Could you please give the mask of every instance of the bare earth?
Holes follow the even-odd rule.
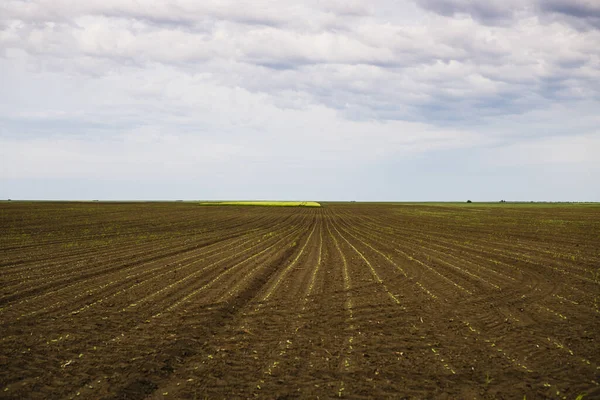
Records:
[[[600,206],[588,205],[539,206],[519,205],[463,205],[325,204],[320,208],[209,206],[187,203],[42,203],[0,202],[0,399],[86,398],[93,399],[196,398],[406,398],[573,399],[585,393],[585,399],[600,398]]]

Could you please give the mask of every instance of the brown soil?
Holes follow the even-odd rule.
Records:
[[[99,399],[218,398],[517,398],[600,399],[600,207],[591,205],[533,206],[350,204],[325,204],[323,208],[207,207],[185,203],[42,203],[0,202],[0,399],[84,398]]]

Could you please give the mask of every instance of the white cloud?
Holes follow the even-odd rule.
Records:
[[[597,28],[597,6],[589,0],[540,2],[521,0],[478,2],[455,0],[299,1],[139,1],[7,0],[0,3],[0,137],[4,161],[0,175],[5,179],[63,176],[190,176],[215,168],[232,177],[240,168],[261,170],[263,164],[302,165],[334,170],[392,164],[397,160],[494,145],[498,165],[511,165],[510,155],[525,161],[527,152],[554,154],[532,164],[560,164],[568,161],[583,166],[595,165],[585,148],[596,148],[594,125],[600,108],[600,32]],[[569,155],[553,152],[563,145]]]
[[[142,5],[132,2],[32,2],[10,1],[4,5],[6,26],[0,39],[0,46],[5,49],[22,49],[49,68],[81,73],[104,74],[125,65],[147,68],[152,63],[173,65],[193,73],[206,73],[223,85],[270,93],[290,90],[305,93],[315,102],[336,108],[341,108],[326,91],[341,93],[343,101],[361,109],[361,113],[381,119],[416,118],[435,119],[436,113],[428,113],[428,108],[440,109],[436,98],[449,99],[442,108],[468,114],[479,117],[481,103],[500,99],[509,114],[525,106],[522,102],[515,106],[520,96],[532,93],[549,101],[561,96],[580,97],[598,96],[600,53],[596,45],[600,40],[600,31],[581,32],[557,23],[544,24],[532,14],[509,25],[485,26],[472,19],[430,16],[419,24],[392,24],[359,4],[325,3],[259,2],[250,7],[244,3],[183,1],[172,3],[153,1]],[[457,0],[422,3],[430,10],[469,9],[474,4]],[[492,2],[481,7],[488,14],[504,15],[511,7]],[[362,94],[377,98],[374,103],[364,102]],[[392,104],[398,104],[399,113],[389,112]],[[403,99],[404,92],[413,94]]]

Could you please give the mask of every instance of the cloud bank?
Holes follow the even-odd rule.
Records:
[[[0,5],[0,181],[0,198],[244,198],[394,200],[494,200],[498,197],[525,200],[600,200],[598,180],[600,139],[600,8],[595,0],[503,1],[474,2],[465,0],[347,1],[139,1],[5,0]]]

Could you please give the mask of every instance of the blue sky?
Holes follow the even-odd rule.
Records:
[[[469,0],[282,1],[104,0],[4,0],[0,4],[0,199],[275,199],[400,201],[503,200],[600,201],[600,3],[595,0],[495,0],[476,2]]]

